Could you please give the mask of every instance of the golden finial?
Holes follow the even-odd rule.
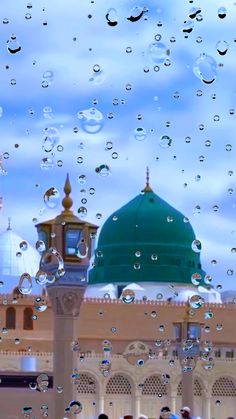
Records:
[[[64,187],[65,196],[62,201],[62,206],[63,204],[64,210],[61,212],[64,214],[72,213],[71,208],[73,204],[73,201],[71,197],[69,196],[71,192],[71,186],[69,178],[69,174],[67,172],[67,175]]]
[[[149,168],[147,165],[146,172],[146,185],[144,189],[143,188],[143,192],[152,192],[152,190],[149,183]]]

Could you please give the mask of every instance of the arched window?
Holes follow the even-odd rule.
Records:
[[[82,373],[81,373],[78,379],[76,379],[77,389],[78,393],[83,394],[96,394],[96,383],[94,379],[90,376],[86,374]]]
[[[142,395],[150,395],[154,396],[158,395],[159,397],[168,395],[167,394],[167,387],[165,383],[163,383],[158,375],[153,375],[145,379],[142,390]]]
[[[33,317],[32,319],[33,314],[33,310],[29,307],[28,307],[24,309],[24,313],[23,326],[24,330],[33,330]]]
[[[120,374],[116,374],[109,379],[106,386],[106,394],[111,394],[128,395],[132,394],[132,388],[131,384],[128,379],[124,376]]]
[[[230,377],[224,376],[219,378],[215,381],[215,382],[212,388],[212,396],[223,397],[235,397],[236,395],[236,386],[234,380]]]
[[[6,328],[9,329],[15,329],[16,327],[16,312],[15,308],[11,307],[8,307],[6,311]]]

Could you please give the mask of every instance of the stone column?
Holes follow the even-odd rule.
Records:
[[[193,375],[194,375],[193,371],[189,371],[187,372],[183,372],[182,375],[182,405],[190,407],[192,414],[193,412],[194,405],[193,386]]]
[[[140,396],[138,395],[136,395],[134,399],[134,418],[138,418],[140,414]]]
[[[105,406],[105,402],[104,395],[99,395],[98,406],[98,416],[101,413],[106,413],[104,412]]]
[[[203,402],[203,415],[204,419],[211,419],[211,396],[207,395],[203,400],[204,404]]]
[[[171,393],[170,398],[170,405],[171,411],[172,413],[176,413],[176,397],[177,397],[175,393]]]
[[[76,400],[76,386],[72,383],[71,376],[73,369],[77,367],[76,353],[72,349],[72,342],[78,339],[77,320],[85,289],[86,288],[81,286],[57,285],[56,284],[48,287],[48,293],[52,302],[54,317],[54,345],[53,368],[53,372],[54,408],[54,419],[61,419],[65,416],[64,411],[72,400]],[[58,391],[58,387],[63,389],[63,392]]]

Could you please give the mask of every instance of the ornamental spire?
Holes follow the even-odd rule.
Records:
[[[8,217],[8,224],[7,231],[12,230],[11,225],[11,217]]]
[[[70,196],[71,190],[71,186],[69,178],[69,174],[67,172],[67,175],[64,187],[65,196],[62,201],[62,204],[64,208],[65,209],[61,212],[65,214],[68,213],[72,213],[71,208],[73,204],[73,201],[71,197]]]
[[[143,192],[152,192],[152,190],[149,183],[149,168],[147,165],[146,170],[146,185],[144,189],[143,188]]]

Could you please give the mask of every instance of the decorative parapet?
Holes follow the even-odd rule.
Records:
[[[10,372],[25,372],[23,373],[29,372],[52,371],[53,367],[53,353],[49,352],[38,352],[16,351],[0,351],[1,372],[5,371]]]
[[[155,305],[161,307],[182,307],[186,306],[186,302],[163,301],[155,300],[145,300],[147,301],[140,300],[136,300],[131,304],[138,305],[151,306]],[[124,303],[121,299],[103,298],[94,298],[96,297],[90,298],[87,297],[83,299],[83,303],[106,304],[119,304],[123,305]],[[204,303],[204,307],[217,308],[225,309],[232,308],[236,309],[236,304],[232,303]]]

